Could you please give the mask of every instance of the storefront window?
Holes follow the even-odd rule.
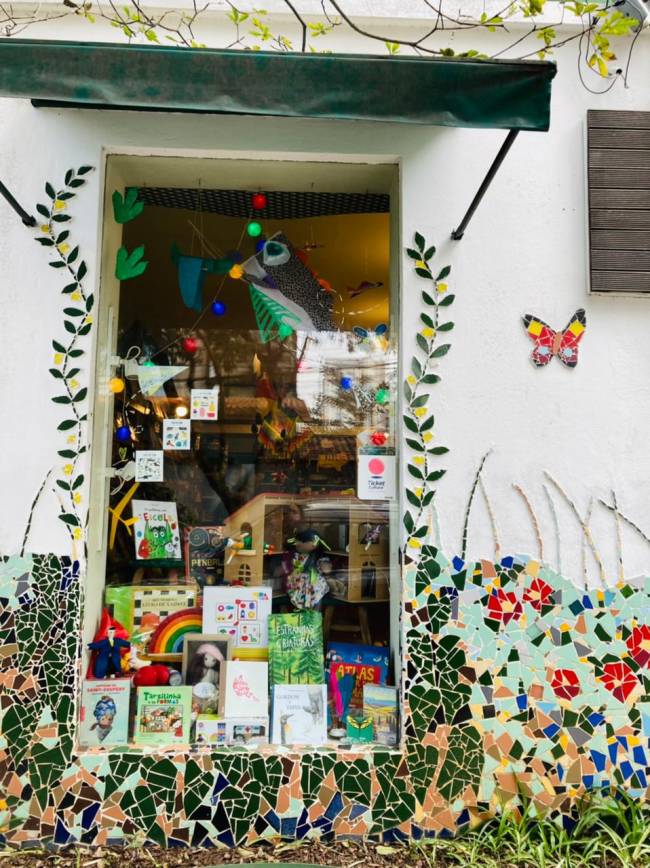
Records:
[[[197,744],[205,746],[398,744],[398,726],[395,651],[391,646],[391,588],[395,586],[397,360],[394,278],[391,269],[391,201],[387,191],[327,189],[326,181],[305,183],[289,165],[268,187],[209,185],[204,178],[186,186],[138,185],[116,191],[139,214],[120,227],[123,256],[114,320],[109,381],[110,493],[101,504],[102,481],[94,480],[96,521],[109,510],[89,581],[103,583],[103,594],[89,590],[85,625],[89,643],[81,707],[81,746]],[[142,244],[144,271],[127,257]],[[110,234],[106,233],[104,259],[111,261]]]

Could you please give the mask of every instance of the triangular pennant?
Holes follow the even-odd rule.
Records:
[[[162,386],[167,381],[175,377],[188,369],[188,366],[170,366],[140,365],[132,360],[128,360],[125,365],[125,377],[131,377],[136,376],[138,380],[140,392],[146,396],[154,395]]]

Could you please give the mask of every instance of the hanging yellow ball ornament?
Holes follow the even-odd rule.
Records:
[[[125,386],[124,380],[119,377],[114,377],[109,380],[109,390],[114,394],[119,394],[124,390]]]
[[[229,271],[229,276],[233,279],[239,279],[243,277],[244,271],[241,265],[235,263]]]

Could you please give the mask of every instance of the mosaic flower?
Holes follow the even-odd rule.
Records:
[[[650,626],[646,625],[642,625],[634,628],[626,643],[629,654],[639,666],[648,666],[650,659]]]
[[[526,588],[523,597],[523,601],[530,603],[539,613],[544,605],[552,604],[552,598],[553,590],[551,586],[540,578],[534,578],[531,583],[530,587]]]
[[[558,698],[569,700],[574,698],[580,693],[580,682],[578,676],[573,670],[562,668],[554,671],[551,681],[551,687]]]
[[[637,677],[629,666],[623,661],[606,663],[603,667],[603,673],[601,677],[602,682],[606,689],[610,691],[614,697],[624,703],[639,684]]]
[[[493,590],[489,597],[487,605],[488,611],[488,618],[501,622],[505,625],[509,623],[512,619],[519,620],[523,613],[523,608],[521,603],[513,592],[507,592],[500,588]]]

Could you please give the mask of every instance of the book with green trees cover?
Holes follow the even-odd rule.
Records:
[[[284,614],[273,614],[269,616],[269,673],[271,686],[278,684],[324,684],[324,659],[322,621],[322,614],[307,609]]]

